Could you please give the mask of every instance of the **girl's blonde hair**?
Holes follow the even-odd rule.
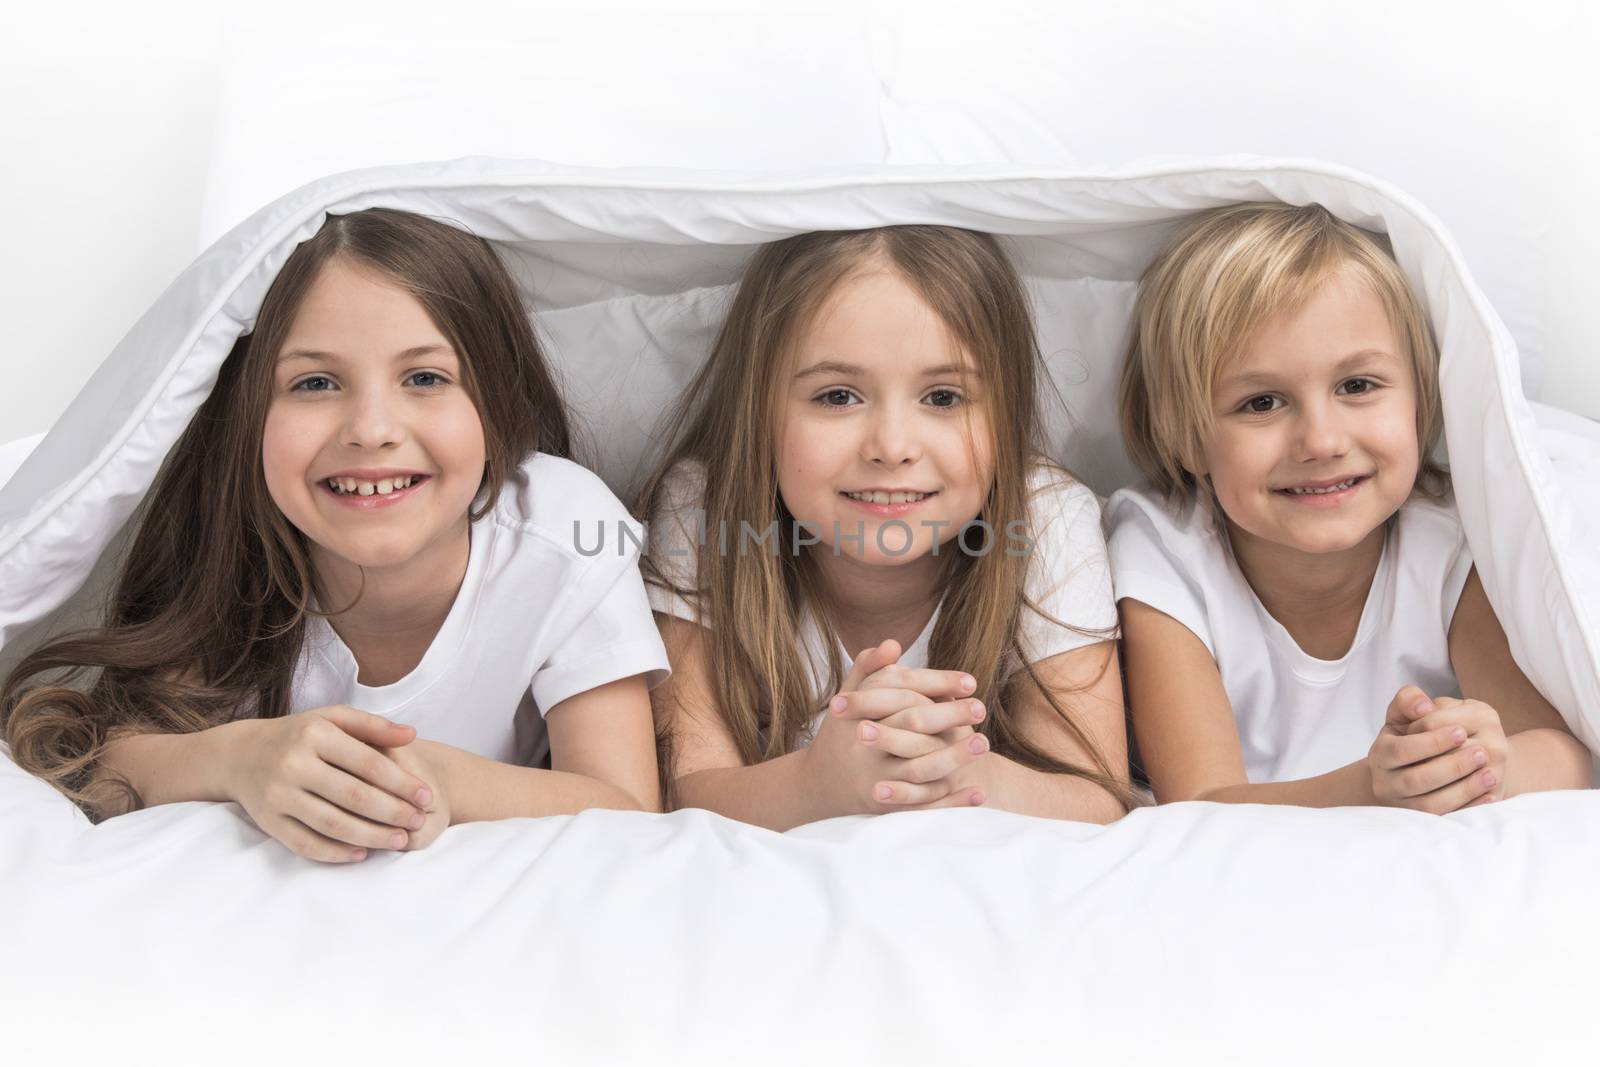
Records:
[[[811,555],[795,551],[795,520],[777,491],[777,401],[798,341],[831,292],[851,275],[883,263],[913,286],[975,362],[985,384],[996,474],[979,516],[995,531],[1029,518],[1028,470],[1045,455],[1037,397],[1042,365],[1027,297],[999,243],[989,235],[939,226],[897,226],[870,230],[807,233],[761,247],[750,260],[713,348],[666,425],[667,453],[636,499],[636,516],[659,519],[667,505],[667,475],[681,463],[697,463],[705,471],[704,529],[767,529],[778,523],[780,552],[699,552],[696,587],[681,588],[648,556],[643,565],[646,580],[688,599],[704,622],[713,696],[746,764],[792,752],[821,706],[802,659],[801,607],[813,604],[829,658],[828,693],[836,692],[844,676],[825,596]],[[1028,766],[1093,780],[1130,804],[1125,767],[1114,768],[1028,665],[1017,642],[1021,611],[1039,609],[1024,595],[1028,557],[974,547],[942,554],[944,606],[929,642],[930,665],[965,670],[977,679],[976,695],[989,710],[982,727],[996,750]],[[1066,765],[1029,742],[1017,728],[1014,708],[1026,686],[1037,689],[1092,758],[1089,768]],[[664,724],[663,753],[671,752],[670,720]],[[1071,629],[1110,640],[1115,633]]]
[[[1442,432],[1437,351],[1427,319],[1383,239],[1344,222],[1319,205],[1249,203],[1205,211],[1186,226],[1142,275],[1121,382],[1121,420],[1124,443],[1136,464],[1169,499],[1210,494],[1190,473],[1200,468],[1203,445],[1214,426],[1213,389],[1225,367],[1245,349],[1254,333],[1273,317],[1299,307],[1333,275],[1349,270],[1369,285],[1383,305],[1415,380],[1417,435],[1422,459],[1416,488],[1434,496],[1447,484],[1445,472],[1428,457]]]
[[[565,457],[572,451],[568,416],[510,275],[487,242],[449,225],[413,213],[372,209],[328,218],[317,234],[294,250],[269,287],[252,333],[240,337],[220,367],[217,382],[165,459],[133,522],[136,530],[99,627],[56,636],[23,658],[0,687],[0,723],[16,763],[48,781],[96,817],[139,806],[140,798],[128,783],[102,770],[106,742],[125,732],[196,732],[242,716],[273,717],[290,713],[291,680],[308,617],[314,613],[314,579],[304,535],[288,522],[267,491],[261,458],[262,434],[272,393],[274,364],[301,303],[326,262],[336,258],[370,268],[409,291],[460,355],[464,384],[483,425],[487,463],[474,520],[489,511],[510,472],[535,450]],[[82,687],[67,684],[92,674]]]

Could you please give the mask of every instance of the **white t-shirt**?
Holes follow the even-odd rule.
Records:
[[[445,743],[503,762],[534,766],[549,753],[543,714],[570,696],[625,677],[646,673],[651,687],[668,677],[670,667],[646,597],[637,562],[643,533],[599,477],[574,462],[536,452],[511,476],[491,512],[473,524],[466,575],[445,621],[418,665],[401,680],[375,688],[359,684],[356,658],[323,617],[311,617],[293,685],[292,711],[342,703],[416,727],[420,737]]]
[[[1165,613],[1191,630],[1214,656],[1235,717],[1248,780],[1253,783],[1296,780],[1323,774],[1365,756],[1381,728],[1389,702],[1404,684],[1416,684],[1431,696],[1459,696],[1459,686],[1449,659],[1447,633],[1472,563],[1454,507],[1414,498],[1390,521],[1383,551],[1350,650],[1336,662],[1309,656],[1262,604],[1234,561],[1225,532],[1218,529],[1208,505],[1170,506],[1149,486],[1115,492],[1107,506],[1109,549],[1118,600],[1131,597]]]
[[[1034,542],[1026,583],[1026,594],[1050,619],[1023,607],[1019,640],[1027,663],[1037,663],[1058,654],[1114,638],[1118,624],[1097,496],[1087,486],[1048,468],[1038,466],[1029,474],[1031,538]],[[650,522],[648,551],[661,572],[682,588],[696,587],[698,552],[702,544],[717,544],[716,534],[704,529],[703,498],[705,475],[698,463],[684,463],[670,471],[663,486],[662,505]],[[827,699],[828,659],[814,612],[806,605],[800,623],[806,663],[819,707]],[[690,602],[667,588],[647,582],[650,606],[658,612],[705,625]],[[898,661],[910,668],[927,668],[929,644],[942,604]],[[1020,543],[996,529],[992,542],[997,552]],[[854,658],[840,643],[837,647],[843,670],[848,673]],[[1085,630],[1104,631],[1106,636],[1086,635],[1056,624],[1052,618]],[[941,552],[961,551],[953,539],[940,547]],[[730,541],[730,551],[737,551],[737,541]]]

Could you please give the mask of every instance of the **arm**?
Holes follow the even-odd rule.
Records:
[[[704,808],[741,821],[781,831],[835,814],[808,792],[802,750],[746,767],[731,733],[717,712],[711,692],[703,628],[689,621],[658,613],[656,617],[674,669],[671,676],[651,693],[657,717],[672,734],[673,765],[671,769],[681,806]]]
[[[1127,753],[1122,684],[1115,641],[1109,641],[1057,654],[1035,665],[1033,669],[1058,702],[1075,716],[1075,723],[1099,750],[1114,774],[1127,774]],[[1070,775],[1036,770],[994,752],[974,762],[961,780],[984,787],[988,806],[1039,816],[1105,824],[1127,813],[1121,801],[1096,783]],[[1017,730],[1033,745],[1062,762],[1085,768],[1096,767],[1087,747],[1074,737],[1037,688],[1026,686],[1016,709]]]
[[[577,694],[552,707],[545,717],[550,738],[553,770],[510,765],[437,742],[417,741],[412,744],[436,774],[449,805],[449,824],[520,817],[572,814],[591,808],[660,811],[660,805],[648,695],[643,675],[633,675]]]
[[[246,744],[252,720],[239,720],[192,733],[178,734],[121,732],[106,743],[95,777],[97,786],[111,776],[121,777],[133,787],[145,807],[189,801],[227,802],[234,799],[226,768],[236,747]],[[130,810],[129,799],[114,790],[106,789],[107,803],[97,814],[107,817],[123,814]]]
[[[1465,698],[1489,705],[1498,715],[1507,744],[1504,796],[1554,789],[1590,788],[1593,763],[1589,752],[1570,732],[1558,711],[1547,702],[1517,665],[1475,567],[1469,574],[1451,621],[1449,633],[1450,657]]]
[[[893,640],[859,654],[809,747],[746,766],[730,731],[716,709],[708,679],[703,628],[662,614],[658,619],[675,669],[671,679],[655,691],[658,713],[673,737],[675,782],[680,806],[706,808],[745,822],[781,831],[825,818],[903,810],[910,803],[923,800],[946,806],[977,803],[982,791],[959,788],[946,777],[978,756],[960,736],[900,755],[884,742],[892,735],[904,739],[905,731],[887,729],[895,713],[927,713],[933,734],[971,720],[971,701],[957,700],[935,705],[928,694],[945,695],[968,691],[972,679],[961,672],[899,669],[897,661],[901,651]],[[913,786],[900,779],[931,763],[941,765]],[[876,731],[877,744],[865,736]]]
[[[1158,801],[1206,800],[1221,802],[1285,804],[1313,807],[1376,804],[1367,762],[1365,758],[1322,775],[1297,781],[1253,784],[1247,780],[1233,712],[1214,660],[1200,639],[1182,623],[1140,601],[1127,597],[1120,601],[1129,698],[1136,739]]]
[[[122,732],[107,741],[96,778],[109,801],[99,814],[118,815],[127,809],[127,797],[108,786],[112,775],[126,779],[146,805],[193,801],[237,801],[260,828],[302,856],[334,863],[363,859],[368,848],[403,848],[407,829],[423,824],[423,810],[434,800],[424,781],[408,772],[384,752],[404,752],[415,736],[413,729],[346,706],[329,706],[279,718],[238,720],[188,734]]]

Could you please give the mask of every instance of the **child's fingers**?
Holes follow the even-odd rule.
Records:
[[[914,783],[902,781],[879,781],[873,788],[872,797],[878,804],[903,807],[928,804],[948,796],[952,789],[947,779],[939,779],[929,783]]]
[[[1449,752],[1464,744],[1468,735],[1463,727],[1448,726],[1420,733],[1386,736],[1378,747],[1384,769],[1397,770]]]
[[[422,810],[356,777],[325,763],[303,784],[307,790],[342,809],[371,822],[405,830],[420,828],[424,820]]]
[[[315,861],[329,863],[344,863],[357,862],[366,858],[367,850],[328,838],[310,829],[296,819],[286,816],[281,816],[264,824],[261,828],[296,854]]]
[[[975,787],[968,787],[953,790],[944,797],[922,806],[927,809],[953,807],[971,807],[983,805],[987,799],[983,789]]]
[[[1471,775],[1487,763],[1487,752],[1480,746],[1470,746],[1460,750],[1452,751],[1406,768],[1396,773],[1394,779],[1401,797],[1423,797]]]
[[[383,717],[344,705],[333,705],[317,709],[319,713],[354,738],[367,744],[380,747],[399,747],[415,739],[416,733],[415,728],[409,725],[395,723]]]
[[[1492,792],[1498,784],[1498,779],[1494,772],[1486,770],[1471,775],[1443,788],[1416,799],[1416,806],[1427,812],[1440,815],[1457,810],[1486,795],[1492,796]]]
[[[404,848],[408,841],[406,831],[372,822],[354,815],[321,797],[307,791],[286,814],[299,822],[307,829],[326,838],[359,848],[400,850]]]
[[[1406,685],[1401,688],[1391,702],[1386,712],[1386,725],[1391,726],[1403,731],[1415,721],[1434,710],[1433,705],[1424,691],[1416,685]]]
[[[966,699],[937,704],[919,705],[905,708],[883,720],[884,725],[931,735],[964,726],[969,727],[982,721],[986,711],[981,702],[974,699]]]
[[[432,803],[432,792],[427,783],[406,771],[386,755],[346,734],[332,733],[317,744],[316,753],[323,761],[348,773],[424,810],[428,809]]]
[[[897,758],[910,760],[935,752],[950,742],[943,741],[940,736],[931,736],[924,733],[890,727],[881,722],[862,722],[856,727],[858,739],[864,744]]]
[[[1405,732],[1409,734],[1420,734],[1428,731],[1453,727],[1464,728],[1470,736],[1487,725],[1486,718],[1482,710],[1483,705],[1462,703],[1451,707],[1439,709],[1413,723]]]
[[[852,691],[860,688],[868,677],[885,667],[896,662],[901,654],[899,643],[891,639],[881,642],[873,648],[862,651],[855,659],[841,686],[841,691]]]
[[[911,706],[930,704],[930,699],[913,690],[888,688],[880,688],[841,692],[830,699],[828,707],[831,714],[841,718],[854,719],[882,719]]]
[[[903,780],[913,783],[926,783],[945,778],[990,750],[988,739],[979,733],[966,741],[943,747],[933,753],[907,761],[897,772]]]
[[[972,675],[959,671],[899,667],[891,672],[886,671],[881,683],[870,678],[863,684],[870,689],[879,683],[890,687],[914,690],[932,699],[954,699],[971,695],[976,690],[976,680]]]

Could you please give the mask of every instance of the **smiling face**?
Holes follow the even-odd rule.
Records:
[[[993,478],[992,444],[982,382],[971,356],[955,341],[935,311],[900,274],[880,261],[843,279],[823,303],[796,346],[791,370],[779,386],[777,481],[785,506],[822,541],[814,550],[875,565],[903,565],[928,558],[935,544],[945,545],[981,511]]]
[[[1377,532],[1409,496],[1415,486],[1420,461],[1413,371],[1380,300],[1362,278],[1347,268],[1334,274],[1300,307],[1270,319],[1252,337],[1241,355],[1224,368],[1214,390],[1215,426],[1203,448],[1204,469],[1193,472],[1208,476],[1237,542],[1241,535],[1312,555],[1349,550]]]
[[[467,532],[467,514],[485,473],[485,437],[478,413],[464,386],[462,360],[417,300],[382,274],[336,256],[326,263],[308,289],[277,357],[261,449],[266,483],[274,502],[311,543],[311,558],[320,573],[349,564],[376,570],[421,565],[461,544]]]

